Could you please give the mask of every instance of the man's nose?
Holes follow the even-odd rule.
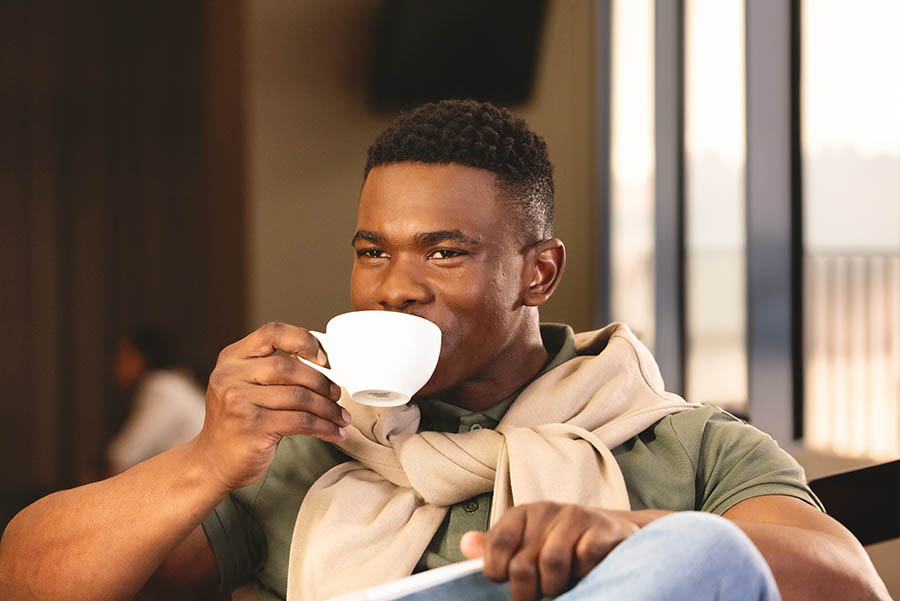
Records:
[[[388,310],[403,310],[416,303],[422,304],[430,302],[433,298],[433,293],[424,276],[423,270],[424,266],[416,265],[414,260],[395,258],[382,274],[384,274],[377,291],[377,300],[379,305]]]

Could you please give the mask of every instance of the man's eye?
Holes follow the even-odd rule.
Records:
[[[361,258],[381,258],[385,254],[382,250],[375,248],[366,248],[357,250],[357,256]]]
[[[456,250],[446,249],[439,249],[430,253],[428,257],[430,259],[449,259],[461,256],[463,256],[465,253]]]

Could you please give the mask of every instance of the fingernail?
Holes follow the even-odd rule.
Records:
[[[342,439],[346,437],[347,433],[345,428],[341,427],[339,429],[339,435],[341,438]]]
[[[323,349],[319,348],[316,359],[316,363],[317,363],[322,366],[325,366],[327,362],[327,357]]]
[[[351,416],[349,412],[344,408],[342,408],[341,412],[343,421],[345,424],[349,424],[351,420]]]

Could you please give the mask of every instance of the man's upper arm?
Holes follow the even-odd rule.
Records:
[[[812,505],[795,497],[775,495],[765,495],[747,499],[736,504],[722,515],[730,520],[788,526],[821,532],[834,537],[856,541],[852,534],[838,522]]]
[[[852,533],[835,520],[815,507],[795,497],[773,495],[750,498],[735,504],[723,516],[733,521],[747,533],[771,567],[784,599],[824,598],[827,591],[827,598],[854,599],[890,599],[890,595],[863,547]]]

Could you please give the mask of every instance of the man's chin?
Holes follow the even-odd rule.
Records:
[[[416,402],[435,398],[438,394],[439,390],[426,384],[425,386],[412,396],[411,401]]]
[[[416,401],[428,400],[438,398],[451,387],[447,385],[436,373],[416,394],[414,394],[411,400]]]

